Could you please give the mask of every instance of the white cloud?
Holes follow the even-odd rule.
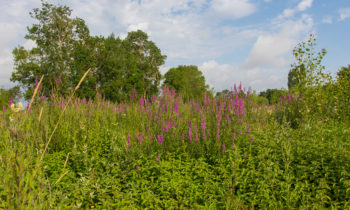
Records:
[[[323,23],[332,24],[333,22],[333,17],[331,16],[325,16],[322,20]]]
[[[343,8],[339,9],[339,20],[341,21],[345,19],[350,17],[350,7],[346,8]]]
[[[313,0],[301,0],[298,5],[294,8],[290,8],[284,9],[283,13],[278,17],[279,19],[288,18],[294,16],[297,12],[301,12],[311,7],[313,2]]]
[[[281,68],[285,66],[288,62],[286,55],[291,52],[292,49],[297,43],[300,38],[304,36],[312,29],[313,25],[313,21],[311,17],[307,15],[303,15],[299,20],[294,21],[290,20],[283,22],[279,25],[279,31],[275,33],[267,33],[259,36],[256,41],[253,47],[249,56],[244,64],[248,68],[253,68],[262,65],[268,65]]]
[[[303,0],[298,4],[297,8],[299,11],[303,11],[311,7],[313,2],[313,0]]]
[[[266,89],[266,87],[271,88],[278,88],[285,87],[287,83],[286,70],[283,71],[271,68],[265,69],[258,67],[249,69],[242,67],[226,64],[221,64],[214,60],[210,60],[202,63],[199,68],[203,73],[206,79],[206,83],[210,85],[210,87],[215,87],[215,91],[220,91],[224,89],[232,89],[234,86],[234,84],[242,84],[246,88],[250,87],[254,90],[261,91]]]
[[[247,0],[212,0],[212,8],[217,14],[218,15],[223,16],[227,18],[234,18],[232,19],[241,18],[247,16],[255,12],[257,10],[256,9],[255,5]]]

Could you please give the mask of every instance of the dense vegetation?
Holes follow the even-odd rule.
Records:
[[[69,19],[70,8],[43,3],[43,8],[34,10],[33,16],[43,21],[30,28],[28,37],[37,41],[37,46],[29,51],[19,47],[14,50],[16,69],[12,77],[24,88],[26,97],[31,99],[24,110],[16,100],[20,89],[1,90],[0,133],[0,208],[9,209],[103,208],[200,209],[239,209],[252,208],[275,209],[318,209],[327,208],[346,209],[350,207],[350,66],[340,69],[335,78],[325,72],[321,62],[327,51],[315,52],[315,38],[312,34],[309,40],[299,44],[293,51],[296,61],[290,70],[288,90],[270,89],[257,95],[253,90],[243,88],[241,84],[213,95],[205,84],[205,79],[196,66],[181,66],[172,69],[164,76],[165,80],[162,90],[158,90],[161,76],[158,68],[164,61],[165,57],[143,31],[130,32],[125,40],[112,36],[106,37],[90,37],[82,19]],[[65,41],[50,40],[54,36],[44,35],[48,26],[45,22],[52,13],[54,17],[66,17],[57,22],[70,24],[71,33],[81,31],[71,37],[76,41],[54,46]],[[54,56],[51,52],[57,47],[64,50]],[[45,43],[53,44],[49,46],[40,45]]]

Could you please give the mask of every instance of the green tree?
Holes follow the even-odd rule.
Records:
[[[281,97],[288,94],[288,91],[283,89],[268,89],[265,91],[263,91],[259,93],[259,96],[267,98],[269,104],[274,104],[278,103]]]
[[[0,107],[6,106],[8,105],[10,100],[18,101],[21,97],[21,93],[20,88],[19,86],[15,86],[9,89],[0,88]]]
[[[309,39],[298,44],[293,50],[293,54],[296,60],[296,63],[292,64],[288,76],[288,88],[291,90],[296,89],[300,92],[304,92],[306,88],[310,87],[324,84],[326,81],[326,79],[329,79],[328,75],[324,74],[323,71],[325,68],[321,63],[324,56],[326,55],[327,51],[324,49],[317,53],[315,49],[316,45],[316,35],[311,33]]]
[[[17,81],[24,89],[28,90],[25,95],[26,99],[30,97],[36,79],[44,75],[45,77],[42,84],[45,95],[50,95],[54,90],[57,80],[60,80],[62,88],[60,89],[59,94],[64,94],[74,86],[69,79],[72,68],[74,46],[78,43],[82,44],[85,43],[89,36],[89,31],[84,21],[79,18],[70,18],[72,10],[66,6],[55,6],[51,4],[43,2],[41,9],[37,8],[30,12],[30,16],[39,22],[27,28],[28,32],[25,38],[34,41],[36,46],[31,49],[27,50],[21,45],[13,50],[15,71],[12,74],[11,81]]]
[[[198,70],[198,67],[193,65],[187,66],[180,65],[179,67],[169,69],[169,70],[164,76],[165,80],[164,81],[163,86],[167,86],[168,88],[172,88],[178,93],[183,95],[184,99],[186,99],[202,97],[205,91],[208,91],[209,86],[205,84],[205,78],[200,70]]]
[[[125,100],[130,92],[132,91],[134,86],[137,87],[138,91],[142,90],[143,87],[142,82],[142,77],[136,63],[136,59],[134,54],[132,53],[132,49],[129,41],[122,40],[119,38],[115,38],[114,33],[107,38],[103,40],[103,44],[100,50],[97,60],[97,77],[99,88],[99,92],[103,94],[107,99],[114,101],[118,101]]]
[[[125,41],[129,42],[131,46],[131,51],[134,56],[136,62],[137,68],[137,72],[133,72],[130,78],[135,77],[138,79],[137,85],[138,91],[142,91],[145,95],[149,95],[158,94],[161,77],[159,67],[165,63],[166,56],[161,54],[161,50],[156,46],[154,42],[150,41],[148,35],[144,32],[140,30],[137,31],[129,32],[127,36]]]

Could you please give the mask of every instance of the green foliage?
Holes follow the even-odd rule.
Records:
[[[16,101],[20,99],[21,97],[21,93],[20,88],[19,86],[15,86],[11,88],[6,90],[1,88],[0,91],[0,105],[1,107],[10,105],[9,104],[9,101],[12,100]]]
[[[181,65],[177,67],[169,69],[169,70],[164,76],[164,81],[163,86],[167,86],[168,88],[172,88],[178,93],[182,95],[184,99],[202,98],[204,92],[207,92],[209,87],[205,83],[205,78],[202,73],[197,66],[189,65],[191,66],[183,66]]]
[[[280,99],[284,96],[288,94],[288,91],[283,89],[268,89],[265,91],[263,91],[259,93],[259,96],[267,98],[269,104],[275,104],[279,103]]]
[[[43,2],[41,9],[37,8],[33,10],[30,14],[37,22],[28,28],[28,32],[25,38],[34,42],[36,46],[31,49],[27,50],[21,45],[13,50],[15,71],[12,73],[11,80],[19,82],[21,86],[28,90],[24,97],[28,99],[32,94],[33,87],[41,76],[44,75],[45,79],[42,84],[45,96],[50,96],[59,79],[61,83],[61,87],[58,91],[59,94],[63,95],[70,91],[73,87],[70,78],[70,73],[72,70],[72,57],[75,45],[84,43],[89,38],[89,31],[83,19],[77,18],[70,18],[72,10],[65,6],[55,6],[51,4]]]
[[[326,74],[322,71],[326,68],[321,65],[322,59],[326,55],[327,51],[324,49],[317,53],[315,52],[316,40],[315,34],[310,34],[309,39],[298,44],[293,50],[293,54],[297,62],[291,65],[292,69],[291,69],[288,75],[288,87],[290,90],[295,89],[302,93],[308,88],[323,85],[327,82],[327,79],[329,79],[329,75]]]
[[[74,99],[67,108],[48,148],[47,154],[39,161],[45,144],[67,102],[66,98],[56,98],[50,102],[43,99],[34,104],[30,112],[19,112],[14,115],[9,109],[0,115],[0,138],[0,208],[39,208],[43,209],[68,208],[111,208],[118,209],[129,208],[232,209],[239,208],[296,209],[349,208],[350,192],[349,125],[343,120],[315,121],[297,120],[303,108],[301,101],[306,99],[291,95],[284,96],[278,104],[270,105],[258,104],[258,97],[255,93],[237,92],[217,98],[205,98],[206,102],[184,102],[165,87],[162,96],[147,102],[145,98],[115,104],[98,97],[93,101]],[[282,116],[278,124],[274,119],[280,112]],[[192,128],[191,141],[188,128]],[[158,137],[162,134],[162,142]]]
[[[17,81],[26,91],[25,98],[29,99],[32,94],[38,80],[43,74],[45,77],[41,86],[42,95],[49,96],[54,95],[65,96],[73,90],[84,73],[91,68],[91,73],[85,79],[77,92],[77,96],[84,98],[94,98],[97,93],[102,93],[107,99],[115,101],[125,100],[128,92],[134,88],[145,96],[157,95],[159,91],[159,86],[161,78],[159,67],[164,64],[166,57],[154,43],[148,39],[148,35],[140,30],[129,33],[125,40],[117,39],[113,34],[106,38],[97,36],[93,37],[89,35],[89,31],[83,19],[70,17],[72,10],[66,6],[57,6],[43,2],[41,8],[36,8],[30,13],[32,18],[39,22],[28,28],[28,34],[24,37],[35,42],[35,47],[28,50],[21,46],[14,49],[13,52],[15,63],[15,70],[12,74],[11,81]]]

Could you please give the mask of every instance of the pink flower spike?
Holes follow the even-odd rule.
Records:
[[[251,138],[251,143],[253,143],[254,139],[254,137]]]
[[[130,134],[128,132],[128,139],[127,137],[128,143],[128,149],[130,146]]]
[[[222,152],[225,153],[225,144],[223,144],[222,147]]]
[[[233,138],[234,141],[236,138],[236,134],[234,133],[232,138]]]
[[[6,125],[6,121],[4,119],[2,122],[3,127],[4,126]]]
[[[160,155],[158,153],[157,157],[157,161],[160,165]]]
[[[7,111],[6,110],[6,107],[4,105],[3,107],[3,112]]]

